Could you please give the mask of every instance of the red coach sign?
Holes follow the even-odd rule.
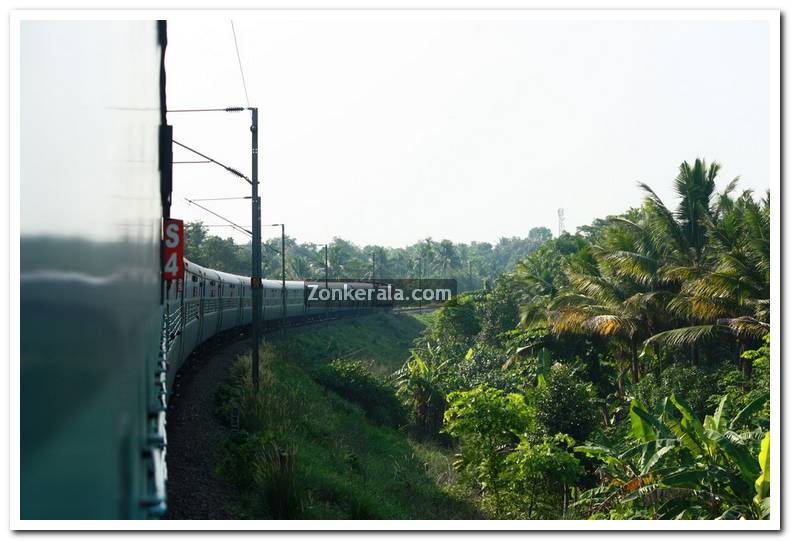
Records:
[[[163,260],[163,280],[170,280],[181,279],[184,275],[184,228],[182,220],[170,219],[165,219],[163,231],[164,237]]]

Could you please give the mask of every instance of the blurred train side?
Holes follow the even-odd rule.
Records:
[[[164,497],[163,458],[157,436],[157,418],[146,415],[158,402],[153,379],[158,359],[161,324],[160,270],[161,205],[158,137],[162,116],[160,81],[163,28],[154,21],[22,21],[20,33],[21,165],[21,234],[20,389],[21,393],[20,512],[22,519],[142,518],[161,510]]]

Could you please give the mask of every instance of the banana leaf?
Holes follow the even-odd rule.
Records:
[[[762,441],[758,461],[761,471],[760,476],[756,479],[755,484],[756,493],[754,501],[760,505],[763,499],[767,497],[769,493],[770,483],[770,433],[767,432]]]

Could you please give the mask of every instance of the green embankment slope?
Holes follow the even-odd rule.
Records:
[[[261,389],[255,401],[250,394],[249,358],[240,359],[231,381],[218,396],[218,412],[232,424],[235,417],[234,405],[238,406],[240,431],[228,444],[219,471],[237,486],[236,514],[241,518],[367,519],[433,519],[478,518],[475,506],[456,485],[451,451],[413,440],[405,430],[373,423],[361,407],[326,389],[315,380],[316,369],[337,358],[361,360],[370,364],[373,372],[385,377],[402,365],[414,340],[424,328],[426,316],[382,313],[356,319],[343,320],[289,330],[282,336],[273,336],[262,348]]]

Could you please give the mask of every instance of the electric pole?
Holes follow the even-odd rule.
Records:
[[[258,108],[250,108],[251,114],[252,171],[252,266],[251,277],[252,299],[252,338],[253,344],[251,361],[252,369],[252,381],[253,393],[256,397],[259,389],[259,349],[261,329],[262,285],[261,244],[261,203],[258,191],[259,186],[258,177]]]

